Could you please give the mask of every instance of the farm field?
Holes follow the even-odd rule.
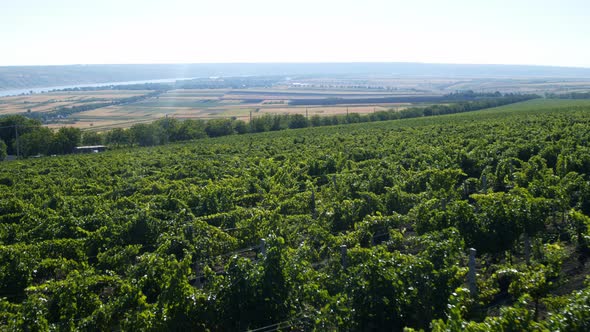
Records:
[[[120,90],[114,87],[105,90],[67,91],[0,98],[0,115],[25,113],[45,119],[49,127],[73,126],[82,129],[128,127],[135,123],[143,123],[160,119],[167,116],[182,119],[201,119],[232,118],[249,121],[251,112],[253,117],[269,114],[281,114],[334,115],[350,113],[366,114],[390,109],[401,110],[409,107],[441,103],[441,96],[459,91],[473,91],[481,93],[502,92],[531,93],[567,93],[585,91],[590,87],[590,82],[583,80],[536,79],[466,78],[398,78],[373,76],[364,78],[346,77],[315,77],[252,79],[235,78],[188,81],[169,86],[168,90]],[[201,88],[179,88],[183,86],[204,86]],[[241,87],[242,82],[256,87]],[[260,82],[268,82],[268,86],[259,86]],[[134,96],[137,100],[123,101]],[[59,112],[64,110],[75,109],[71,112]],[[207,86],[219,86],[219,88],[207,88]]]
[[[192,107],[170,106],[163,107],[136,105],[114,106],[98,109],[81,113],[77,117],[80,122],[86,122],[93,121],[99,124],[105,121],[119,120],[123,121],[135,119],[137,120],[148,119],[155,120],[163,117],[167,115],[173,117],[181,119],[189,118],[200,119],[225,118],[234,117],[242,120],[249,121],[250,111],[254,117],[266,114],[306,114],[306,109],[309,116],[314,115],[329,115],[346,114],[347,112],[365,114],[388,109],[401,109],[406,108],[408,104],[395,104],[364,106],[314,106],[306,107],[302,106],[292,107],[285,106],[281,107],[276,105],[264,107],[263,105],[235,105],[203,107],[197,108]]]
[[[517,330],[548,330],[579,331],[590,324],[590,289],[584,281],[590,270],[586,261],[590,254],[590,102],[586,100],[533,100],[501,107],[453,115],[226,136],[149,148],[126,148],[98,154],[50,157],[4,162],[0,171],[0,330],[257,330],[391,330],[416,329],[484,331],[513,326]],[[471,259],[469,248],[477,249]]]
[[[113,90],[97,91],[74,91],[52,92],[40,94],[18,96],[0,97],[0,115],[25,113],[29,111],[34,112],[46,112],[51,111],[61,106],[70,107],[104,102],[142,95],[149,91]]]
[[[52,128],[58,128],[65,125],[84,129],[101,128],[128,127],[134,123],[149,122],[168,116],[183,119],[209,119],[234,117],[246,121],[250,120],[250,112],[254,117],[266,114],[299,114],[318,115],[334,115],[350,113],[364,114],[389,109],[403,109],[413,103],[380,103],[358,104],[358,99],[391,96],[407,97],[415,95],[350,91],[327,91],[272,89],[259,90],[251,89],[238,90],[193,89],[189,90],[171,90],[160,95],[135,102],[98,108],[73,114],[66,120],[48,125]],[[149,91],[126,92],[134,90],[105,90],[61,94],[36,95],[0,98],[0,112],[6,114],[26,112],[29,108],[34,112],[49,111],[61,106],[67,107],[92,101],[99,102],[118,96],[122,98],[144,95]],[[342,103],[335,105],[314,105],[314,100],[322,101],[328,98],[340,98]],[[301,99],[309,100],[309,105],[290,106],[289,102]],[[347,105],[348,99],[355,100],[356,104]]]
[[[363,89],[369,92],[373,92],[383,89],[389,92],[402,93],[424,93],[443,94],[458,91],[471,90],[481,92],[493,92],[498,91],[504,93],[508,92],[544,94],[546,92],[559,93],[584,92],[590,90],[590,81],[586,79],[533,78],[471,78],[467,77],[459,78],[426,77],[414,78],[394,78],[386,76],[373,76],[369,78],[347,77],[340,78],[328,77],[322,77],[295,79],[286,83],[284,87],[295,87],[312,90],[321,89],[332,89],[336,88],[343,89]]]

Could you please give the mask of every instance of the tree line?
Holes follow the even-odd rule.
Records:
[[[590,92],[573,92],[569,93],[564,93],[560,94],[556,93],[546,93],[545,96],[546,98],[557,99],[590,99]]]
[[[270,87],[281,81],[282,77],[262,77],[253,76],[251,77],[236,77],[214,78],[199,78],[182,80],[178,80],[174,82],[152,82],[117,85],[68,88],[54,91],[93,91],[109,89],[116,90],[164,90],[187,89],[239,89],[261,87]]]
[[[16,155],[24,157],[38,155],[68,154],[74,152],[75,147],[82,143],[82,132],[80,129],[71,127],[63,127],[55,131],[43,126],[39,120],[31,119],[18,115],[13,115],[0,118],[0,151],[4,150],[4,153],[0,152],[0,156],[8,154],[11,155]]]

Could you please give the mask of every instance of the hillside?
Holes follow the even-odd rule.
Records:
[[[512,327],[516,330],[584,330],[590,323],[590,289],[584,285],[590,237],[590,105],[585,101],[553,101],[537,100],[462,114],[228,136],[148,148],[127,148],[98,154],[63,156],[4,162],[0,171],[0,330],[96,329],[101,330],[389,330],[418,329],[483,331]],[[469,248],[476,248],[474,274],[470,275]]]

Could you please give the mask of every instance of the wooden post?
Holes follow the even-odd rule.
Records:
[[[485,193],[487,190],[487,178],[485,174],[483,174],[482,177],[482,189]]]
[[[341,254],[341,264],[344,269],[348,268],[347,267],[347,247],[346,245],[342,245],[340,246]]]
[[[266,241],[265,239],[261,239],[260,242],[260,251],[263,257],[266,257]]]
[[[530,261],[531,245],[530,239],[528,233],[525,232],[524,235],[524,251],[526,263],[528,265],[530,265]]]
[[[202,288],[201,277],[201,273],[202,273],[198,262],[196,262],[195,265],[195,276],[196,274],[195,283],[195,287],[200,288]]]
[[[317,217],[317,213],[315,201],[315,192],[312,186],[312,189],[310,201],[311,214],[314,219]]]
[[[468,264],[469,268],[468,277],[469,289],[472,296],[475,297],[477,294],[476,273],[476,263],[475,259],[476,255],[476,249],[470,247],[469,252],[469,262]]]

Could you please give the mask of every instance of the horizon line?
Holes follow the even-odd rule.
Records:
[[[424,65],[469,66],[496,66],[519,67],[535,67],[558,68],[585,69],[590,69],[590,66],[576,65],[560,65],[538,64],[492,63],[464,63],[442,62],[403,61],[303,61],[299,62],[295,61],[230,61],[225,62],[148,62],[126,63],[81,63],[59,64],[34,64],[0,65],[0,68],[29,67],[62,67],[85,66],[138,66],[142,65],[155,66],[184,65],[275,65],[279,64],[284,65],[303,65],[326,64],[401,64]]]

